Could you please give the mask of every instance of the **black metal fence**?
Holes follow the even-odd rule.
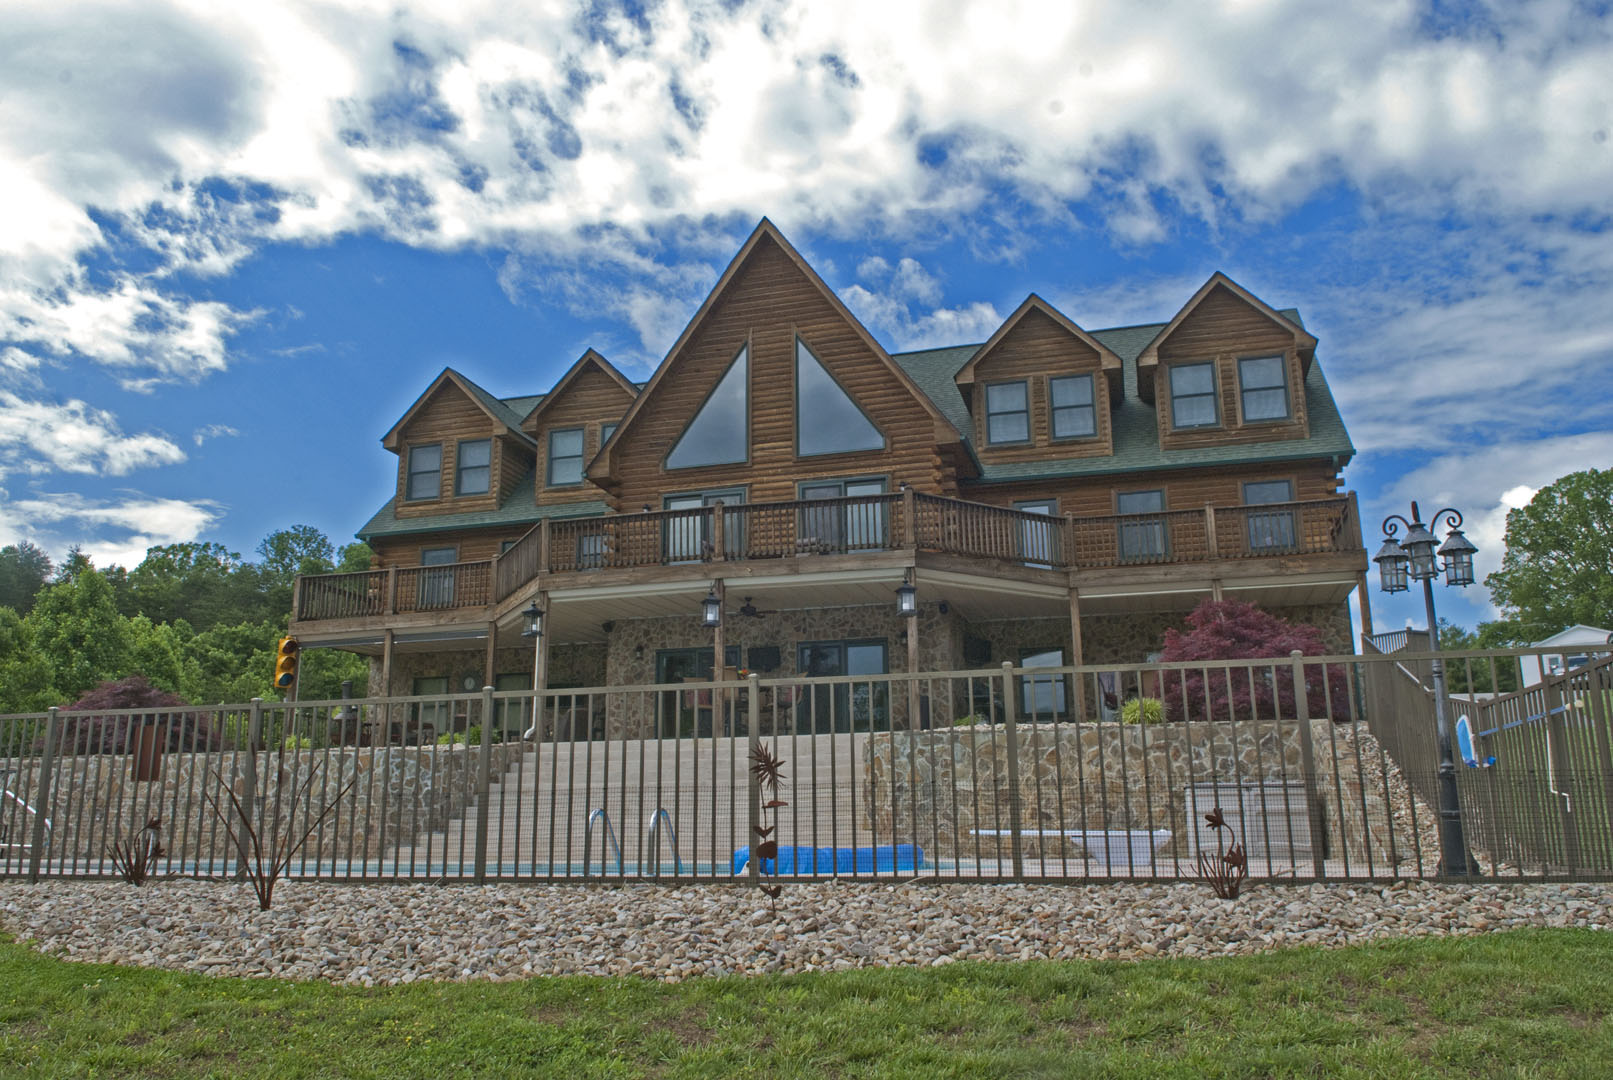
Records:
[[[286,876],[342,880],[589,881],[847,877],[944,881],[1190,880],[1237,842],[1251,878],[1299,882],[1426,878],[1439,874],[1436,740],[1432,690],[1419,678],[1429,653],[1093,667],[1008,667],[978,671],[772,679],[437,696],[0,717],[0,876],[102,876],[114,873],[108,851],[156,818],[164,852],[155,872],[222,879],[239,873],[246,836],[287,855]],[[1511,695],[1451,697],[1470,734],[1456,763],[1463,824],[1485,877],[1535,880],[1613,877],[1610,667],[1607,659]],[[780,784],[764,794],[750,766],[758,745],[784,761]],[[1447,664],[1513,664],[1513,652],[1447,656]],[[1217,808],[1228,830],[1208,829],[1205,816]]]

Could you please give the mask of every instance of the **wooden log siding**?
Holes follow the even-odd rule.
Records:
[[[764,239],[718,298],[697,332],[672,361],[677,367],[659,385],[621,437],[615,467],[616,506],[627,514],[646,504],[659,508],[664,493],[747,487],[751,503],[793,500],[802,481],[867,476],[885,477],[891,490],[904,480],[920,490],[942,492],[942,463],[932,415],[774,242]],[[798,335],[885,437],[886,449],[797,458],[795,419],[795,340]],[[666,470],[662,463],[743,345],[749,345],[749,461],[744,463]]]
[[[552,520],[532,530],[500,558],[298,579],[300,621],[479,607],[500,601],[542,573],[563,573],[688,563],[717,563],[894,549],[908,546],[907,498],[900,493]],[[918,550],[1037,566],[1090,569],[1146,564],[1172,564],[1362,550],[1353,499],[1346,496],[1257,507],[1207,507],[1142,515],[1052,516],[918,493],[913,496],[912,546]],[[1271,536],[1270,517],[1292,513],[1294,544],[1259,544],[1250,537]],[[1251,532],[1250,515],[1266,515],[1268,522]]]
[[[496,509],[501,497],[501,485],[506,469],[505,459],[515,441],[501,436],[507,429],[493,421],[484,410],[450,382],[443,382],[425,405],[399,434],[398,488],[394,512],[399,519],[406,519]],[[489,493],[470,496],[454,495],[458,442],[483,438],[493,439]],[[411,501],[406,498],[409,446],[441,444],[442,454],[439,496],[434,499]]]
[[[1166,450],[1194,448],[1232,443],[1270,442],[1307,437],[1308,421],[1303,391],[1304,374],[1293,334],[1223,287],[1216,288],[1194,310],[1159,348],[1159,365],[1156,370],[1154,392],[1160,444]],[[1238,358],[1279,354],[1284,355],[1290,414],[1289,420],[1242,422]],[[1169,371],[1173,364],[1214,362],[1217,383],[1219,420],[1217,427],[1176,430],[1171,423]]]
[[[1301,501],[1328,499],[1336,496],[1342,483],[1337,469],[1329,464],[1301,462],[1290,465],[1261,464],[1196,470],[1179,470],[1074,478],[1049,479],[1010,484],[964,484],[962,499],[1007,507],[1019,501],[1056,500],[1059,512],[1088,516],[1112,514],[1116,509],[1116,492],[1163,489],[1168,510],[1198,509],[1207,505],[1236,506],[1243,502],[1243,486],[1252,482],[1287,480],[1292,484],[1295,498]]]
[[[522,426],[537,442],[536,498],[543,504],[595,501],[605,497],[600,488],[585,478],[580,486],[548,487],[548,436],[550,431],[577,428],[583,429],[583,460],[585,469],[601,448],[603,425],[618,422],[634,400],[622,385],[595,365],[577,374],[552,402],[547,401]]]
[[[1109,456],[1113,453],[1108,382],[1098,352],[1039,311],[1031,311],[977,364],[971,402],[974,421],[974,445],[982,462],[1041,460],[1053,456],[1061,458]],[[1051,433],[1050,379],[1060,375],[1093,374],[1096,437],[1053,440]],[[993,382],[1026,381],[1031,440],[1028,444],[993,446],[987,440],[986,387]]]

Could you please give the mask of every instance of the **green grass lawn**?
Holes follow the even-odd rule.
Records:
[[[695,981],[677,986],[579,976],[500,984],[437,984],[373,990],[207,977],[55,961],[16,944],[0,943],[0,1076],[118,1076],[431,1077],[520,1075],[546,1077],[928,1077],[1613,1076],[1613,933],[1587,931],[1521,931],[1476,938],[1420,940],[1332,951],[1297,949],[1262,956],[1201,961],[958,964],[942,968]]]

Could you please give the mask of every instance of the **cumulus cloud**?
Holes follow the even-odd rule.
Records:
[[[152,497],[132,492],[115,499],[90,499],[72,492],[38,493],[8,501],[0,489],[0,545],[27,540],[47,549],[59,558],[71,544],[78,544],[100,567],[115,564],[132,567],[139,563],[150,546],[194,541],[219,518],[220,509],[217,503]]]
[[[167,310],[149,281],[179,269],[217,273],[266,242],[319,240],[366,228],[421,246],[524,246],[564,258],[592,252],[612,230],[653,251],[658,228],[775,216],[783,223],[854,235],[871,226],[898,235],[960,229],[959,218],[1010,192],[1025,230],[1064,223],[1076,203],[1110,235],[1145,245],[1166,239],[1182,213],[1211,224],[1272,216],[1338,180],[1401,201],[1546,214],[1599,205],[1613,178],[1613,90],[1602,75],[1613,61],[1605,17],[1558,5],[1488,11],[1482,28],[1423,25],[1414,5],[1326,9],[1297,5],[961,5],[941,15],[906,4],[667,2],[638,11],[469,3],[445,7],[302,8],[280,5],[10,5],[0,20],[0,87],[12,104],[0,126],[0,185],[12,210],[0,239],[9,277],[25,295],[48,298],[75,349],[112,365],[149,355],[155,378],[217,370],[212,343],[228,333],[227,309]],[[105,285],[80,273],[87,254],[138,249],[149,271]],[[141,340],[125,311],[140,306],[177,326],[169,339]]]
[[[113,415],[76,399],[61,404],[28,400],[9,392],[0,392],[0,476],[6,471],[46,472],[51,470],[90,475],[121,476],[140,468],[184,462],[186,454],[166,436],[150,433],[129,436],[122,431]]]

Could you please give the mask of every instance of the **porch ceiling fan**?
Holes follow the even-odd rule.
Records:
[[[767,615],[776,613],[776,609],[759,609],[753,604],[751,596],[746,596],[742,605],[734,612],[739,615],[754,618],[761,618]]]

